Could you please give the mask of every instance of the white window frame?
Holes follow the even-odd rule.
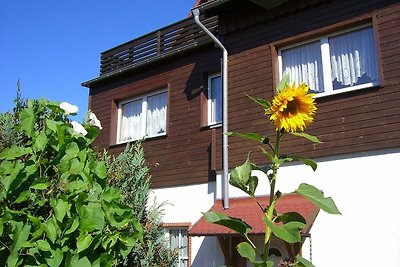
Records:
[[[170,231],[173,230],[178,230],[179,232],[178,243],[179,241],[178,249],[186,249],[187,251],[187,256],[181,256],[181,253],[178,253],[178,263],[176,267],[181,267],[180,262],[181,264],[181,260],[187,260],[188,264],[188,266],[190,266],[189,257],[189,252],[190,254],[189,247],[189,237],[187,234],[188,243],[186,248],[183,247],[182,236],[182,231],[184,231],[188,232],[188,227],[179,227],[175,226],[173,227],[166,227],[165,230],[165,235],[168,241],[168,244],[170,244]]]
[[[211,92],[212,90],[211,83],[212,85],[211,80],[214,78],[220,77],[221,79],[221,91],[222,89],[222,78],[221,73],[215,73],[208,76],[208,89],[207,108],[207,122],[209,126],[217,126],[221,125],[222,121],[222,119],[221,117],[221,121],[216,121],[212,119],[213,115],[212,104]],[[221,106],[222,104],[222,98],[221,100]]]
[[[281,53],[283,49],[284,50],[307,44],[318,41],[320,41],[321,45],[321,51],[323,77],[324,92],[315,94],[315,98],[338,94],[372,87],[380,86],[380,78],[378,81],[347,87],[339,89],[333,90],[333,85],[331,79],[331,66],[330,57],[329,42],[329,38],[335,36],[342,34],[348,33],[366,28],[370,28],[373,30],[372,22],[360,25],[351,27],[344,30],[336,31],[332,33],[320,36],[315,38],[311,38],[305,41],[297,43],[282,47],[278,49],[278,66],[279,80],[283,79],[282,78],[283,70],[282,61],[282,57]],[[378,59],[378,49],[375,40],[376,56]],[[379,73],[379,65],[378,67],[378,71]],[[378,72],[378,77],[380,76]]]
[[[167,124],[166,127],[165,132],[159,134],[151,135],[146,135],[147,113],[147,105],[148,107],[147,100],[148,98],[159,94],[165,93],[167,94],[166,105],[168,111],[168,90],[166,89],[161,89],[163,90],[154,91],[150,93],[127,99],[119,102],[118,105],[118,114],[116,142],[117,144],[121,144],[133,141],[137,141],[138,140],[163,136],[167,135]],[[136,139],[132,139],[125,141],[121,141],[120,138],[121,129],[122,111],[122,107],[123,105],[137,100],[141,100],[142,104],[142,110],[141,114],[142,118],[141,123],[141,133],[140,138]],[[166,116],[168,116],[168,112],[167,110]],[[167,117],[166,120],[167,122]]]

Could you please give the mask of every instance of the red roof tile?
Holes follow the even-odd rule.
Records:
[[[209,2],[211,0],[197,0],[197,1],[194,6],[193,8],[194,8],[202,4]]]
[[[192,8],[193,9],[201,5],[211,1],[212,0],[197,0],[195,4]],[[189,12],[189,13],[188,17],[192,17],[192,12]]]
[[[265,233],[265,223],[262,221],[263,213],[254,200],[248,197],[245,198],[231,198],[229,201],[229,209],[225,210],[223,209],[221,200],[217,200],[216,202],[209,211],[219,212],[231,217],[240,218],[252,226],[251,234],[261,234]],[[297,194],[290,194],[282,197],[278,202],[276,209],[279,214],[295,211],[301,214],[307,221],[306,227],[303,229],[303,233],[308,233],[319,211],[319,207],[318,207],[303,197]],[[236,234],[235,232],[225,227],[207,222],[202,216],[189,230],[189,235],[196,236],[204,236],[227,235]],[[265,208],[269,200],[268,195],[263,197],[257,197],[259,203],[266,203],[261,205]]]

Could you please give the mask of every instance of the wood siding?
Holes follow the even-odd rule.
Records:
[[[105,148],[109,150],[111,154],[117,154],[124,150],[126,144],[115,145],[115,132],[117,125],[117,106],[119,101],[154,91],[161,88],[168,88],[168,117],[167,136],[149,138],[143,142],[145,156],[151,171],[153,187],[164,187],[174,185],[184,185],[196,183],[203,183],[216,177],[211,169],[211,151],[213,140],[212,131],[201,127],[201,96],[203,88],[207,88],[205,82],[208,73],[213,73],[219,70],[221,52],[212,46],[208,46],[203,49],[193,50],[191,54],[187,54],[136,70],[131,74],[91,88],[90,93],[90,109],[94,111],[103,125],[103,129],[95,144],[100,149]]]
[[[276,46],[285,41],[312,33],[317,33],[365,20],[372,21],[376,33],[379,62],[381,73],[381,86],[317,99],[318,109],[315,121],[306,131],[317,136],[325,143],[317,145],[287,136],[283,149],[286,153],[314,157],[323,157],[381,149],[391,148],[400,146],[400,40],[400,3],[393,1],[371,0],[372,1],[354,0],[338,1],[312,1],[312,5],[306,9],[294,11],[288,16],[281,16],[272,20],[258,20],[256,24],[249,14],[240,11],[240,19],[232,15],[221,21],[221,25],[229,25],[229,19],[236,19],[235,27],[231,27],[223,40],[229,50],[229,131],[254,132],[270,135],[274,134],[274,127],[263,115],[263,110],[246,97],[244,93],[258,97],[271,99],[274,95]],[[153,187],[161,187],[193,184],[206,182],[213,178],[213,166],[220,170],[222,161],[221,128],[212,130],[201,127],[202,113],[202,86],[206,89],[207,74],[219,71],[221,51],[210,45],[161,62],[136,69],[128,75],[117,77],[93,86],[90,91],[90,107],[98,116],[104,127],[96,145],[100,147],[109,149],[111,153],[118,153],[124,149],[125,145],[112,145],[112,130],[116,128],[116,105],[120,100],[162,88],[168,88],[169,92],[167,136],[147,140],[143,143],[145,150],[145,156],[150,165]],[[248,152],[252,151],[251,158],[258,163],[264,163],[265,159],[254,142],[247,141],[234,137],[229,137],[229,153],[230,167],[234,167],[243,162]]]
[[[244,93],[258,97],[271,99],[274,94],[273,88],[277,71],[274,61],[276,50],[274,44],[307,35],[307,33],[320,34],[333,29],[332,25],[344,28],[359,21],[373,21],[377,39],[378,54],[381,71],[381,86],[317,99],[318,109],[315,121],[306,131],[317,136],[325,143],[315,144],[287,136],[283,146],[283,151],[288,154],[302,155],[314,158],[396,147],[400,146],[400,92],[399,88],[400,78],[400,3],[392,4],[396,1],[366,1],[351,0],[347,1],[331,1],[274,21],[266,21],[257,25],[239,30],[245,26],[241,24],[224,38],[230,52],[229,69],[229,131],[256,132],[267,135],[274,135],[274,127],[263,114],[263,110],[246,97]],[[265,163],[265,158],[255,143],[232,136],[229,140],[229,155],[230,168],[244,162],[248,152],[252,151],[251,158],[258,163]],[[217,155],[221,155],[221,137],[217,141]],[[253,19],[242,18],[241,22],[245,24]],[[216,168],[221,168],[221,156],[215,161],[220,164]]]

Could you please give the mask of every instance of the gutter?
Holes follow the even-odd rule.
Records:
[[[223,63],[222,70],[223,90],[222,94],[223,102],[223,118],[222,122],[223,134],[223,176],[222,189],[223,205],[224,209],[229,209],[229,198],[228,175],[228,167],[229,169],[228,160],[228,134],[227,136],[228,128],[228,53],[226,49],[220,41],[201,23],[199,18],[200,12],[199,8],[192,9],[192,14],[194,15],[194,19],[196,23],[215,43],[219,47],[223,50]],[[230,0],[218,0],[211,3],[215,3],[220,4],[220,2],[226,2]]]

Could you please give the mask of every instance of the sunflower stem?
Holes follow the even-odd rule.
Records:
[[[273,221],[274,211],[276,203],[275,198],[275,188],[277,176],[277,173],[279,168],[279,164],[275,162],[274,164],[273,162],[272,168],[273,172],[270,181],[270,185],[269,204],[267,209],[264,214],[269,220]],[[271,231],[270,227],[266,226],[265,236],[264,243],[264,248],[263,259],[264,261],[268,261],[269,253],[269,248],[271,240]],[[280,142],[281,138],[283,135],[283,133],[279,131],[276,132],[276,137],[275,148],[273,149],[274,157],[274,158],[278,159],[279,158],[280,146]]]

